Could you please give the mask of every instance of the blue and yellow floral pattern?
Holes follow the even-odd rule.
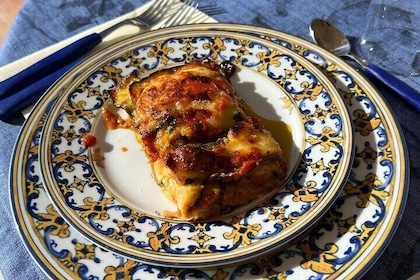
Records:
[[[120,256],[94,245],[83,237],[78,231],[68,225],[55,209],[48,197],[40,178],[40,171],[37,167],[41,131],[46,117],[44,113],[55,100],[53,94],[47,94],[44,101],[39,104],[24,127],[20,136],[14,166],[16,170],[12,179],[14,185],[12,203],[18,216],[17,221],[23,233],[28,240],[37,240],[41,245],[30,244],[29,250],[46,269],[51,277],[70,277],[76,279],[94,278],[99,279],[187,279],[192,277],[207,279],[244,279],[257,277],[261,279],[322,279],[340,277],[351,277],[357,274],[367,262],[363,256],[373,256],[381,248],[385,236],[390,235],[398,212],[404,190],[404,148],[397,142],[401,137],[391,115],[386,112],[386,107],[378,95],[360,75],[339,62],[333,64],[334,58],[328,58],[328,54],[313,50],[302,41],[276,31],[271,39],[300,53],[333,77],[348,105],[356,130],[356,145],[355,160],[351,170],[351,175],[339,197],[326,214],[312,229],[299,240],[291,243],[280,250],[246,263],[236,264],[218,269],[176,269],[149,265]],[[245,227],[235,218],[230,221],[236,228],[228,236],[242,242],[242,233],[248,231],[251,237],[258,230],[258,226],[249,222]],[[204,249],[212,238],[205,224],[194,225],[198,232],[190,238]],[[141,219],[141,214],[128,215],[128,221],[117,223],[120,232],[133,232],[132,221]],[[298,186],[288,185],[289,190],[297,197],[305,197],[313,191],[314,184],[309,182],[301,193]],[[284,209],[271,209],[267,204],[267,219],[279,222],[284,221]],[[161,232],[155,231],[151,234],[151,238],[166,234],[169,228],[165,225]],[[313,163],[318,171],[326,168],[322,160]],[[366,129],[366,122],[358,124],[360,119],[376,124]],[[165,236],[166,244],[171,243],[172,239]],[[43,262],[44,256],[48,256],[51,261]],[[77,185],[83,184],[80,178]],[[387,217],[392,221],[384,222]]]
[[[349,118],[345,111],[344,103],[335,89],[314,67],[287,49],[251,36],[233,36],[219,31],[220,35],[178,36],[143,44],[133,50],[113,56],[110,62],[68,90],[57,102],[46,125],[42,148],[51,157],[41,157],[42,171],[48,173],[46,187],[55,204],[70,223],[100,245],[109,246],[118,252],[138,260],[149,259],[151,263],[189,266],[196,262],[194,255],[209,255],[205,264],[222,264],[226,260],[250,257],[282,245],[294,238],[294,232],[305,230],[326,211],[322,204],[329,204],[335,199],[342,188],[348,173],[352,150],[352,132]],[[128,71],[142,73],[188,61],[210,58],[220,61],[229,61],[238,66],[250,69],[275,83],[284,95],[278,96],[290,99],[289,106],[297,110],[301,125],[302,135],[305,142],[301,148],[302,156],[296,167],[290,166],[293,171],[289,185],[269,200],[232,218],[207,222],[205,226],[175,221],[166,222],[162,219],[150,216],[130,207],[112,195],[95,170],[96,167],[105,168],[99,147],[91,152],[81,144],[81,138],[92,130],[100,110],[106,103],[106,94],[102,93],[111,86],[119,83]],[[121,224],[131,223],[132,230],[121,230]],[[281,220],[273,219],[275,213],[281,213]],[[129,220],[136,213],[140,215],[136,221]],[[223,259],[218,256],[225,252]],[[151,257],[155,251],[159,254]]]

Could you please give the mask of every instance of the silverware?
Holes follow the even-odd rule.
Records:
[[[394,76],[377,66],[372,64],[351,52],[351,46],[349,41],[344,34],[328,21],[320,19],[314,19],[310,25],[310,33],[312,38],[318,45],[339,56],[350,58],[359,64],[363,68],[365,72],[379,81],[386,85],[401,97],[405,99],[408,103],[419,111],[420,111],[420,94],[415,90]]]
[[[101,37],[103,38],[107,36],[117,29],[124,25],[130,24],[136,26],[140,28],[144,28],[149,29],[155,24],[159,22],[163,18],[173,5],[176,2],[173,0],[155,0],[155,2],[144,12],[141,15],[123,20],[112,26],[106,29],[100,33]]]
[[[176,13],[175,13],[160,26],[159,28],[163,28],[167,27],[180,25],[188,23],[188,22],[191,18],[198,7],[200,5],[191,0],[187,0],[185,1],[184,1],[182,6],[186,6],[187,7],[180,8],[178,9]]]
[[[64,66],[75,61],[87,53],[101,43],[103,38],[107,36],[122,25],[130,24],[135,25],[145,30],[150,29],[150,26],[159,22],[173,5],[176,2],[173,0],[157,0],[141,15],[122,21],[114,25],[100,33],[94,33],[80,39],[43,59],[22,71],[7,79],[1,82],[0,83],[0,99],[9,96],[54,72],[60,69]]]
[[[67,58],[69,59],[73,58],[75,60],[66,63],[62,61],[54,63],[54,65],[49,65],[49,56],[41,61],[42,63],[37,65],[37,67],[49,68],[54,67],[55,71],[46,74],[42,72],[38,74],[38,79],[29,83],[28,83],[20,78],[16,81],[26,86],[17,91],[12,87],[13,90],[11,94],[2,97],[0,96],[0,120],[7,120],[22,110],[36,102],[45,91],[58,79],[70,69],[80,62],[82,55],[81,53],[78,60],[71,55]],[[198,4],[191,0],[187,0],[176,7],[175,11],[164,23],[160,28],[178,25],[185,23],[191,18],[198,7]],[[144,26],[143,31],[148,31],[153,27],[149,24],[155,22],[152,20],[158,20],[157,17],[152,10],[148,10],[151,15],[150,17],[141,19],[141,21],[145,20],[145,22],[140,22],[139,17],[136,21],[139,26]],[[166,4],[160,8],[165,7],[172,6],[174,0],[158,0],[157,5],[164,3]],[[158,18],[161,19],[163,15],[162,13]],[[113,31],[108,29],[108,34]],[[1,82],[5,84],[8,80]],[[20,73],[18,74],[14,76],[19,77]],[[0,84],[0,88],[4,85]],[[115,26],[112,27],[115,31]]]

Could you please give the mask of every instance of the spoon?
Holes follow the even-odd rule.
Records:
[[[379,67],[370,63],[366,60],[352,53],[350,43],[346,36],[344,34],[328,21],[321,19],[314,19],[310,25],[310,34],[315,43],[338,56],[350,58],[360,65],[366,73],[374,77],[386,85],[403,98],[410,104],[420,112],[420,94],[415,90],[400,80]]]

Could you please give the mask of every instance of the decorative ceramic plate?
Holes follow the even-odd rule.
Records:
[[[71,83],[64,82],[57,90],[62,91],[45,124],[40,147],[40,164],[45,187],[53,203],[64,219],[86,237],[98,245],[144,263],[177,267],[205,267],[228,264],[256,257],[283,246],[311,227],[330,207],[342,189],[349,173],[353,152],[352,124],[345,105],[337,90],[318,69],[295,53],[279,45],[257,37],[224,31],[203,31],[199,33],[184,30],[173,34],[160,31],[127,39],[90,58],[78,66]],[[192,223],[166,219],[158,214],[163,210],[177,210],[164,196],[152,176],[148,160],[136,140],[135,133],[128,129],[108,130],[104,124],[101,108],[111,105],[104,90],[111,88],[132,72],[144,75],[192,60],[205,58],[220,61],[231,61],[238,69],[232,80],[237,91],[254,110],[265,119],[273,134],[280,132],[289,158],[290,178],[285,188],[269,197],[254,202],[227,215],[205,222]],[[87,134],[93,134],[98,141],[94,147],[86,149],[81,140]],[[282,129],[280,123],[285,123],[292,130]]]
[[[61,278],[106,279],[119,277],[133,279],[274,279],[324,279],[333,278],[350,279],[359,278],[376,260],[389,242],[399,223],[408,194],[407,156],[403,138],[391,112],[377,91],[356,71],[341,60],[311,43],[287,34],[267,29],[252,27],[256,34],[289,47],[322,69],[332,78],[345,99],[351,114],[355,128],[356,154],[350,177],[339,197],[326,214],[312,229],[299,240],[279,251],[268,254],[256,261],[251,261],[217,269],[175,269],[143,264],[105,250],[95,245],[66,223],[51,203],[42,183],[38,160],[41,131],[47,117],[47,111],[59,93],[56,85],[36,106],[23,127],[17,143],[10,172],[10,187],[13,212],[24,243],[33,257],[50,278]],[[191,30],[214,29],[222,28],[242,32],[251,30],[250,26],[225,24],[190,26]],[[69,76],[74,75],[75,71],[70,71]]]

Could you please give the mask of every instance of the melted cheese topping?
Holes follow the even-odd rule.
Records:
[[[134,127],[138,130],[147,155],[151,162],[155,178],[165,195],[177,205],[178,209],[177,213],[165,212],[164,216],[188,220],[198,220],[215,216],[228,211],[235,207],[242,205],[281,186],[286,175],[286,164],[279,145],[258,119],[247,116],[244,111],[244,105],[227,78],[220,73],[217,63],[195,62],[155,73],[142,80],[131,75],[109,93],[116,105],[126,109],[132,118]]]

